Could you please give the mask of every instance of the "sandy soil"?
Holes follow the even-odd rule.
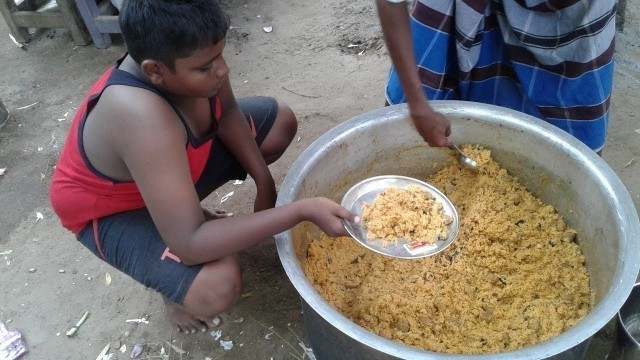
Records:
[[[100,50],[92,46],[76,47],[66,30],[47,30],[36,33],[24,52],[9,40],[6,25],[0,21],[0,97],[11,112],[10,120],[0,131],[0,167],[7,170],[0,178],[0,255],[0,290],[0,321],[23,333],[30,349],[29,359],[94,359],[108,343],[116,359],[128,359],[133,344],[143,344],[146,351],[142,358],[158,358],[162,347],[170,359],[295,359],[312,358],[304,352],[309,343],[303,327],[298,296],[282,270],[272,239],[243,253],[240,259],[245,267],[245,297],[232,312],[222,315],[221,338],[217,341],[208,333],[187,336],[176,333],[166,317],[160,297],[97,259],[76,242],[61,226],[51,210],[47,195],[50,178],[76,107],[95,78],[125,51],[117,35],[110,49]],[[289,104],[296,112],[300,122],[298,138],[280,161],[271,167],[278,185],[298,155],[317,137],[340,122],[384,105],[383,90],[389,64],[372,0],[324,1],[225,0],[223,4],[231,16],[233,28],[229,34],[226,55],[236,96],[271,95]],[[638,207],[640,201],[640,163],[631,160],[640,158],[640,137],[636,107],[640,93],[639,0],[629,0],[625,28],[618,40],[616,78],[609,142],[604,153],[605,159],[626,185]],[[205,200],[205,206],[219,207],[222,196],[234,190],[234,195],[222,206],[239,215],[252,210],[253,183],[248,181],[240,185],[229,184]],[[596,335],[587,355],[587,359],[604,359],[613,334],[609,326]],[[85,310],[91,315],[73,339],[64,334],[82,315]],[[219,340],[233,340],[233,349],[224,351]],[[125,320],[147,317],[150,324],[134,324]],[[128,346],[125,355],[117,349],[122,345]],[[265,33],[263,26],[273,26],[273,32]],[[106,273],[112,277],[111,285],[105,283]]]

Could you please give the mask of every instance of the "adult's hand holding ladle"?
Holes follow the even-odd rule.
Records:
[[[451,133],[451,128],[449,120],[441,114],[433,111],[426,104],[426,97],[425,100],[423,110],[426,108],[426,111],[411,111],[411,117],[418,132],[429,146],[436,147],[448,147],[452,150],[456,151],[458,155],[458,159],[462,165],[472,170],[478,170],[479,166],[476,161],[464,155],[460,149],[448,138]],[[409,105],[411,108],[411,101]]]

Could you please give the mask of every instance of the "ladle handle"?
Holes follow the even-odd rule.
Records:
[[[460,154],[464,155],[460,149],[452,142],[450,146],[448,147],[452,150],[455,151]]]

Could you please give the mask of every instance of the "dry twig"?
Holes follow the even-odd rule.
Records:
[[[310,98],[321,98],[321,96],[311,95],[307,95],[296,92],[286,88],[287,87],[282,86],[283,89],[287,91],[297,95],[300,96]]]

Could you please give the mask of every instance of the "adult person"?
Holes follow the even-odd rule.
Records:
[[[376,0],[385,40],[393,63],[386,90],[388,104],[407,103],[418,132],[432,146],[449,146],[450,125],[448,120],[430,108],[429,100],[452,99],[474,101],[508,107],[540,118],[570,133],[595,151],[600,152],[605,144],[612,87],[616,5],[616,0],[416,0],[410,14],[404,0]]]

